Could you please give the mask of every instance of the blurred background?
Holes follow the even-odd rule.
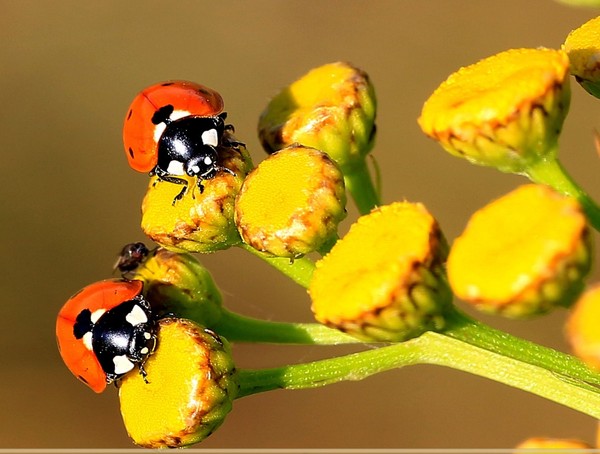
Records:
[[[142,0],[90,2],[68,1],[0,0],[0,147],[2,176],[0,180],[0,226],[2,322],[0,341],[0,447],[59,448],[132,447],[120,417],[115,389],[96,395],[72,377],[60,359],[53,334],[56,314],[68,296],[90,283],[110,276],[117,253],[125,243],[144,239],[139,227],[141,203],[148,177],[129,169],[121,146],[121,123],[132,98],[144,86],[167,79],[191,79],[220,91],[239,140],[246,142],[256,164],[264,157],[255,133],[257,118],[272,94],[313,67],[337,60],[349,61],[370,73],[379,99],[377,144],[373,153],[382,169],[384,202],[404,199],[423,202],[438,219],[450,241],[459,235],[472,211],[526,181],[521,178],[474,166],[448,155],[419,131],[416,121],[425,98],[455,69],[512,47],[559,47],[569,31],[599,14],[599,10],[570,8],[549,0],[469,0],[219,1],[166,1]],[[223,426],[203,443],[202,448],[363,448],[509,448],[528,436],[580,437],[592,443],[597,423],[591,418],[504,385],[441,367],[415,366],[364,380],[305,391],[277,391],[238,400]],[[223,292],[226,306],[243,314],[275,320],[311,321],[306,292],[246,252],[231,250],[201,257]],[[573,100],[561,140],[561,160],[583,187],[598,199],[600,162],[593,146],[593,130],[600,127],[600,104],[573,83]],[[340,348],[250,345],[236,345],[234,352],[238,367],[266,367],[307,361],[344,353]],[[477,316],[494,326],[563,351],[563,310],[532,322],[512,322]],[[357,214],[350,205],[348,220],[342,226],[342,235]]]

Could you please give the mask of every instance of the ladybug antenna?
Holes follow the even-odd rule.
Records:
[[[169,104],[159,108],[154,114],[151,120],[153,124],[157,125],[163,123],[168,126],[172,121],[170,117],[174,110],[174,106]]]

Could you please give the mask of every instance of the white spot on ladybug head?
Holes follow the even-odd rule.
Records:
[[[185,175],[184,165],[181,161],[171,160],[166,170],[168,174],[175,175]]]
[[[114,373],[119,375],[124,374],[128,372],[134,368],[134,364],[124,355],[122,355],[113,357]]]
[[[100,318],[106,311],[105,309],[97,309],[90,315],[90,319],[93,324],[96,324]]]
[[[130,313],[125,317],[127,322],[128,322],[133,326],[143,323],[148,323],[148,318],[146,314],[142,308],[138,305],[134,305]]]
[[[216,129],[209,129],[211,130],[204,131],[201,136],[202,140],[205,145],[209,145],[215,147],[218,145],[218,135]]]
[[[147,355],[149,353],[149,349],[147,347],[143,347],[140,351],[141,354],[143,355]]]
[[[203,161],[205,165],[210,166],[213,164],[213,160],[210,156],[206,156]]]
[[[143,335],[146,340],[150,340],[152,337],[152,335],[148,332],[144,332],[144,334]]]
[[[83,335],[82,340],[84,344],[84,345],[89,351],[93,351],[93,347],[92,342],[93,333],[90,331]]]

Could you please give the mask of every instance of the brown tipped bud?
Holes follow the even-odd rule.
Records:
[[[282,257],[297,257],[319,249],[337,235],[337,225],[346,216],[345,205],[346,200],[343,176],[338,166],[324,153],[318,150],[298,145],[294,145],[272,154],[248,175],[238,196],[236,204],[236,222],[240,233],[245,243],[260,251]]]
[[[343,239],[339,240],[327,255],[318,262],[309,289],[313,311],[317,320],[329,326],[334,327],[367,341],[403,341],[419,335],[428,330],[439,330],[445,325],[444,315],[450,307],[451,295],[445,277],[443,266],[447,251],[447,246],[437,223],[422,204],[400,202],[379,208],[358,220]]]
[[[134,278],[144,282],[144,291],[154,310],[160,314],[174,314],[178,317],[190,319],[205,326],[211,327],[217,323],[222,314],[222,297],[209,271],[191,254],[174,252],[159,248],[141,265],[136,270]]]
[[[181,199],[177,201],[177,196],[181,190],[181,185],[165,181],[160,181],[157,176],[152,178],[142,205],[142,230],[153,240],[165,248],[181,252],[212,252],[227,248],[240,242],[234,220],[234,206],[235,198],[247,173],[253,166],[244,145],[237,145],[228,147],[219,147],[219,166],[228,170],[220,170],[215,177],[202,181],[203,191],[196,187],[197,181],[195,177],[181,177],[188,181],[188,189]],[[225,142],[235,140],[230,136]]]
[[[439,142],[445,150],[456,156],[464,158],[475,164],[494,167],[504,172],[523,173],[535,163],[554,156],[557,141],[569,106],[570,94],[568,73],[569,63],[566,53],[556,50],[539,48],[535,49],[512,49],[487,58],[454,73],[438,87],[424,105],[418,122],[424,133]]]
[[[121,412],[128,434],[136,444],[149,448],[180,448],[200,442],[219,427],[230,410],[238,389],[237,380],[229,346],[226,341],[215,334],[188,320],[167,318],[159,321],[157,350],[144,365],[147,375],[146,379],[139,374],[130,374],[123,379],[119,392]]]
[[[583,279],[589,272],[591,261],[591,239],[586,219],[578,202],[574,199],[558,194],[547,186],[530,184],[522,186],[486,206],[473,215],[461,236],[455,240],[450,252],[447,265],[449,281],[456,296],[486,313],[496,313],[513,318],[522,318],[544,313],[558,306],[569,306],[583,289]]]
[[[336,62],[315,68],[288,86],[272,99],[260,118],[258,129],[260,138],[264,148],[270,153],[295,143],[317,148],[327,153],[342,169],[345,174],[350,173],[355,166],[362,165],[366,154],[371,150],[374,141],[376,105],[374,89],[367,74],[361,70],[343,62]]]

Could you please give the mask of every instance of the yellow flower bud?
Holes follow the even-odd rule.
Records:
[[[159,248],[137,268],[133,279],[144,281],[144,292],[156,313],[174,314],[178,317],[190,319],[205,326],[211,327],[215,325],[221,317],[223,309],[221,295],[208,270],[194,257],[187,253],[178,253]]]
[[[292,144],[297,143],[323,150],[340,166],[345,174],[351,173],[354,166],[363,165],[364,158],[373,146],[375,130],[376,99],[373,86],[365,72],[346,63],[336,62],[315,68],[284,89],[272,99],[260,118],[258,128],[259,136],[265,150],[273,152]]]
[[[180,185],[161,181],[156,176],[152,178],[142,205],[142,230],[153,240],[165,248],[181,252],[212,252],[227,248],[240,242],[234,220],[234,204],[235,198],[247,173],[252,167],[252,163],[244,145],[231,147],[219,147],[219,165],[230,170],[233,174],[221,170],[214,178],[203,181],[203,193],[196,186],[196,178],[184,176],[188,183],[189,189],[180,201],[173,201],[181,189]],[[231,137],[224,141],[235,140]]]
[[[566,336],[570,344],[575,355],[582,359],[587,365],[597,370],[600,370],[600,331],[598,328],[600,325],[600,285],[597,284],[585,292],[578,300],[574,306],[572,311],[566,324]]]
[[[158,322],[158,347],[145,364],[147,383],[140,374],[128,374],[122,381],[119,391],[121,413],[128,433],[136,444],[149,448],[180,448],[200,442],[219,427],[230,410],[238,389],[235,369],[227,342],[213,333],[188,320],[165,317]]]
[[[281,257],[297,257],[319,249],[336,235],[338,223],[346,216],[345,205],[346,201],[343,176],[337,165],[324,153],[318,150],[298,145],[294,145],[272,154],[248,175],[237,198],[235,216],[238,229],[245,243],[260,251]]]
[[[570,33],[565,41],[563,48],[567,54],[570,61],[570,68],[571,72],[579,84],[587,91],[594,96],[600,98],[600,17],[596,17]]]
[[[568,72],[569,62],[565,52],[556,50],[540,49],[514,49],[503,52],[461,69],[442,83],[425,103],[418,123],[425,134],[438,141],[447,152],[476,164],[495,167],[504,172],[523,173],[534,163],[542,159],[549,159],[554,155],[556,145],[569,104],[570,94]]]
[[[591,239],[585,217],[578,202],[572,198],[558,194],[547,186],[530,184],[522,186],[482,208],[471,217],[465,230],[452,246],[447,265],[449,282],[456,296],[485,312],[501,314],[513,318],[521,318],[544,313],[557,306],[569,306],[582,290],[584,277],[589,273],[591,258]]]
[[[451,305],[451,295],[444,275],[443,264],[447,251],[447,246],[437,223],[423,205],[404,202],[397,202],[374,210],[354,223],[345,237],[337,242],[328,255],[318,261],[309,288],[313,311],[317,320],[329,326],[334,327],[367,341],[401,341],[415,337],[428,330],[438,330],[444,326],[444,315]]]
[[[540,437],[533,437],[524,441],[517,446],[516,449],[523,449],[544,450],[548,450],[555,454],[575,453],[571,450],[582,450],[591,449],[592,446],[580,440],[572,439],[563,439]]]

